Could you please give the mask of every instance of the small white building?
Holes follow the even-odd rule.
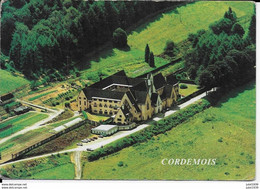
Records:
[[[118,130],[118,126],[116,125],[101,125],[97,127],[92,129],[91,130],[92,133],[95,134],[106,136],[112,135],[113,134],[117,132]]]

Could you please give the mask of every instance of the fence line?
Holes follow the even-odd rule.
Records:
[[[2,163],[12,160],[13,160],[30,151],[37,147],[42,145],[50,141],[55,139],[63,134],[64,134],[81,126],[85,124],[85,123],[89,123],[89,121],[88,120],[84,120],[80,122],[59,132],[38,142],[37,142],[34,144],[16,153],[12,154],[11,153],[11,158],[4,160],[5,161],[0,163]]]

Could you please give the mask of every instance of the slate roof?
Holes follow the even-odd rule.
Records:
[[[160,96],[160,97],[162,101],[166,99],[166,91],[164,89],[163,92]]]
[[[140,104],[145,104],[146,99],[147,95],[147,92],[145,91],[134,91],[134,96],[135,98],[137,103]]]
[[[166,97],[169,98],[171,97],[172,87],[171,85],[166,85],[164,89],[165,91]]]
[[[164,86],[166,83],[165,79],[161,73],[158,74],[153,77],[154,83],[154,85],[156,90]]]
[[[0,97],[0,100],[3,101],[3,102],[11,99],[15,97],[14,96],[12,93],[9,93]]]
[[[156,105],[158,97],[158,94],[156,93],[152,93],[151,98],[152,105]]]
[[[132,116],[132,115],[127,107],[122,108],[121,106],[121,109],[123,113],[126,118]]]
[[[143,80],[143,81],[133,87],[133,90],[138,91],[148,91],[148,86],[146,80]]]
[[[96,97],[105,98],[121,100],[123,97],[125,93],[123,92],[113,91],[97,89],[89,88],[84,88],[83,91],[87,98],[88,99],[92,99],[92,97]]]
[[[133,93],[131,90],[126,93],[130,101],[135,108],[137,112],[141,112],[137,104],[136,103],[134,95],[133,97]]]
[[[175,75],[173,74],[171,74],[167,76],[166,77],[167,84],[174,85],[178,83],[178,81]]]
[[[122,71],[115,73],[115,74],[108,77],[104,79],[97,82],[90,86],[91,88],[95,88],[102,89],[112,84],[116,84],[129,85],[135,86],[136,85],[143,81],[145,79],[139,78],[128,78],[123,70]]]

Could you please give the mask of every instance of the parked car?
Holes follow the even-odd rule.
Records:
[[[83,146],[83,144],[81,143],[77,143],[77,146]]]
[[[83,139],[85,140],[81,140],[81,142],[86,143],[90,142],[87,140],[89,139]]]
[[[88,151],[93,151],[93,149],[89,148],[85,149]]]
[[[95,140],[99,138],[95,137],[93,137],[94,140],[95,138]]]
[[[104,136],[103,135],[99,135],[99,138],[103,138]]]

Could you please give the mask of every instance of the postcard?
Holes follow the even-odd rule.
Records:
[[[256,165],[256,11],[254,2],[246,1],[90,1],[60,0],[3,0],[1,4],[0,111],[0,178],[4,180],[125,180],[151,181],[251,181],[255,179]]]

